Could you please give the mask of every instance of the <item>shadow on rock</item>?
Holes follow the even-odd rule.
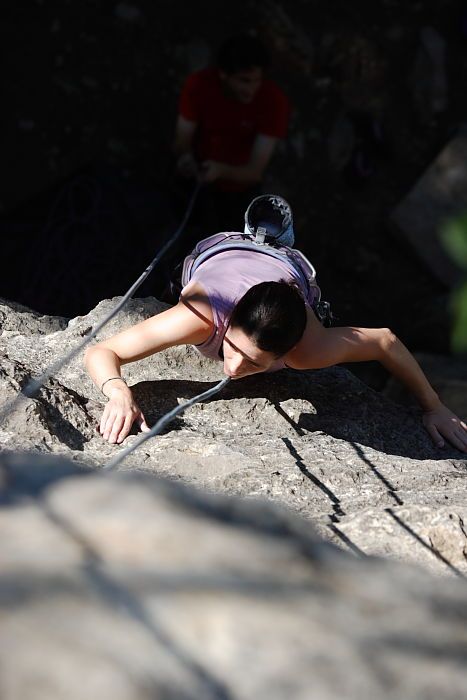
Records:
[[[410,458],[438,460],[466,458],[458,449],[447,447],[441,450],[433,445],[422,424],[418,410],[396,404],[364,384],[345,369],[337,367],[327,369],[308,371],[285,370],[280,372],[256,375],[232,382],[209,402],[232,401],[239,399],[262,399],[269,402],[298,435],[321,432],[341,440],[366,446],[383,453]],[[212,386],[209,382],[174,380],[160,380],[156,382],[143,382],[132,387],[149,423],[152,424],[181,401],[188,399]],[[179,429],[187,424],[190,414],[188,410],[185,421],[179,419],[170,425],[167,430]],[[298,402],[292,418],[289,409],[295,399]],[[304,409],[303,402],[309,405],[309,411]]]
[[[72,476],[83,476],[93,473],[92,469],[80,463],[76,463],[61,456],[46,454],[35,454],[24,452],[3,451],[0,455],[0,505],[12,503],[17,499],[24,499],[24,496],[39,497],[45,489],[57,481]]]
[[[41,417],[51,434],[55,436],[70,449],[82,451],[87,440],[94,435],[94,420],[88,409],[88,400],[69,388],[52,379],[50,388],[46,387],[42,388],[40,397],[36,399]]]

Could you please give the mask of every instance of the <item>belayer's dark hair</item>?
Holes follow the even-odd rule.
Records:
[[[269,64],[269,56],[264,46],[259,40],[248,35],[237,35],[229,38],[222,44],[218,52],[217,61],[218,68],[228,74],[231,74],[250,69],[254,67],[266,68]]]
[[[298,343],[304,333],[307,319],[305,303],[302,294],[296,286],[282,280],[278,282],[271,281],[259,283],[250,288],[235,306],[230,321],[230,326],[242,330],[260,349],[274,354],[279,357],[284,355]]]

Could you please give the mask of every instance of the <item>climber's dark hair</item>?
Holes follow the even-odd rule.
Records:
[[[229,75],[256,67],[267,68],[269,64],[269,56],[263,44],[257,39],[246,34],[241,34],[229,37],[220,47],[217,56],[217,64],[220,69]]]
[[[271,281],[259,283],[250,288],[235,306],[230,321],[230,326],[242,330],[260,349],[274,354],[279,357],[284,355],[298,343],[304,333],[307,319],[305,303],[302,295],[298,287],[282,280],[278,282]]]

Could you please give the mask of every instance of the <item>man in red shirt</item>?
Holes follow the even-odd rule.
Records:
[[[243,230],[243,215],[251,199],[260,193],[260,184],[265,170],[272,157],[277,141],[286,135],[290,110],[288,98],[274,82],[265,78],[264,74],[269,62],[266,51],[259,41],[249,36],[236,36],[226,41],[220,48],[217,65],[194,73],[187,78],[181,92],[174,147],[177,157],[177,172],[181,177],[200,181],[206,186],[201,190],[198,211],[198,221],[204,220],[200,238],[219,230]]]

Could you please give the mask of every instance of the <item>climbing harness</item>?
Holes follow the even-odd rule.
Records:
[[[186,285],[200,265],[213,256],[225,251],[241,249],[270,256],[283,261],[289,262],[298,273],[306,285],[307,291],[307,297],[310,303],[320,300],[321,292],[316,280],[316,272],[310,261],[298,250],[275,245],[268,243],[258,243],[249,234],[233,233],[219,233],[202,240],[196,246],[192,253],[186,257],[183,266],[181,278],[182,287]]]
[[[321,300],[321,291],[316,279],[316,269],[302,252],[288,245],[287,241],[294,244],[292,212],[289,204],[281,197],[269,194],[260,196],[252,200],[245,214],[245,226],[244,233],[217,233],[198,242],[191,254],[185,258],[181,271],[179,291],[188,284],[197,268],[208,259],[224,251],[237,250],[247,250],[273,257],[291,265],[300,277],[306,290],[306,300],[324,326],[330,326],[333,318],[329,302]]]

